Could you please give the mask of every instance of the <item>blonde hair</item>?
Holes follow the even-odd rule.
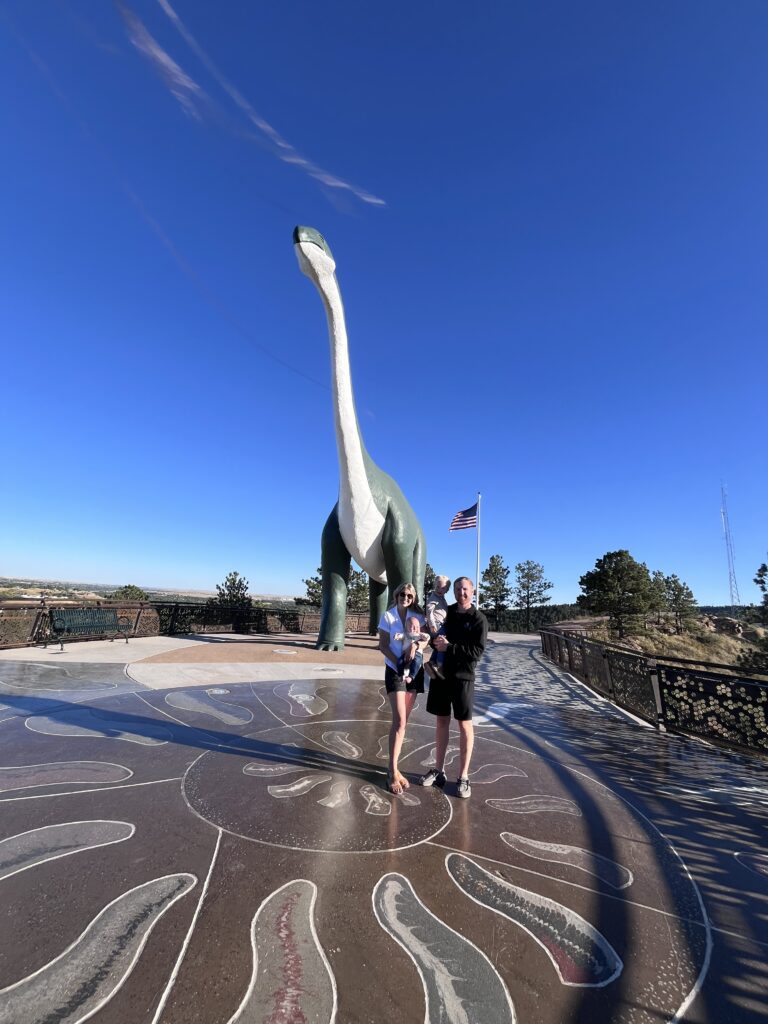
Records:
[[[409,582],[403,582],[396,588],[392,594],[392,598],[389,607],[396,607],[398,598],[401,593],[406,590],[413,595],[413,601],[409,610],[424,614],[418,602],[418,596],[414,586]]]
[[[437,584],[441,586],[450,587],[451,583],[450,578],[444,575],[437,575],[434,580],[435,584]]]

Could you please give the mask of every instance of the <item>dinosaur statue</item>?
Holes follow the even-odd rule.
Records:
[[[375,635],[379,618],[388,605],[390,593],[403,582],[412,583],[418,596],[423,593],[426,553],[424,535],[415,514],[395,481],[375,464],[366,451],[360,432],[353,397],[344,312],[332,254],[323,236],[313,228],[299,226],[294,229],[294,246],[300,269],[317,287],[326,309],[331,349],[332,392],[340,476],[339,498],[323,529],[321,549],[322,607],[321,622],[316,649],[338,651],[344,648],[347,589],[352,557],[368,575],[370,607],[369,632]]]

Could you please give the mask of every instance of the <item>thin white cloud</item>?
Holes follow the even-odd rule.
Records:
[[[119,0],[115,0],[116,6],[124,22],[130,40],[139,52],[147,58],[185,111],[191,116],[199,119],[198,101],[206,95],[193,78],[189,77],[152,36],[141,21],[130,8]]]
[[[123,175],[111,154],[80,114],[68,96],[61,88],[49,66],[30,45],[6,12],[1,11],[11,31],[55,96],[57,100],[99,154],[111,171],[115,180],[143,221],[167,251],[178,267],[200,294],[204,301],[212,308],[255,349],[287,370],[324,390],[329,391],[328,385],[317,380],[276,352],[263,345],[257,336],[232,312],[225,302],[201,277],[190,264],[182,252],[150,212],[143,201]]]
[[[167,0],[158,0],[160,7],[201,63],[249,121],[271,145],[273,154],[283,162],[297,167],[327,188],[347,191],[361,201],[376,206],[387,205],[384,200],[361,188],[336,176],[305,157],[268,122],[259,114],[242,94],[223,74],[190,32]],[[199,119],[201,103],[214,110],[215,105],[199,84],[180,67],[151,35],[136,14],[121,0],[115,0],[116,6],[123,19],[131,42],[151,63],[174,96],[189,115]]]

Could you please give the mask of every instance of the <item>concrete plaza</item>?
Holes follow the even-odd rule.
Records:
[[[421,699],[409,725],[401,766],[413,784],[402,797],[385,788],[389,719],[381,658],[368,637],[352,637],[341,654],[316,653],[307,637],[157,637],[0,652],[0,1024],[95,1020],[102,1024],[228,1022],[539,1024],[684,1021],[742,1024],[768,1020],[768,765],[679,736],[661,734],[625,714],[543,659],[535,638],[495,634],[479,669],[471,800],[455,799],[456,733],[449,751],[448,784],[442,792],[415,784],[434,758],[433,725]]]

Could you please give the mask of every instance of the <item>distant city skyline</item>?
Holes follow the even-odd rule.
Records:
[[[5,431],[0,498],[0,574],[161,584],[163,589],[211,590],[234,568],[260,593],[299,597],[320,562],[320,534],[338,490],[325,313],[293,256],[294,225],[318,227],[333,249],[346,310],[353,384],[362,435],[374,461],[397,480],[421,520],[433,569],[450,576],[475,574],[475,532],[448,533],[452,517],[482,494],[481,566],[498,553],[510,567],[528,559],[542,563],[556,604],[575,601],[579,580],[605,552],[624,548],[651,569],[680,576],[701,604],[729,604],[729,575],[720,514],[720,487],[726,485],[741,603],[760,601],[751,579],[768,554],[768,478],[764,419],[768,318],[765,286],[768,71],[768,6],[747,0],[740,5],[567,3],[469,8],[456,2],[398,8],[393,18],[366,7],[173,3],[47,5],[7,0],[0,24],[0,57],[15,99],[1,109],[4,246],[0,254],[0,330],[5,341],[1,394]]]

